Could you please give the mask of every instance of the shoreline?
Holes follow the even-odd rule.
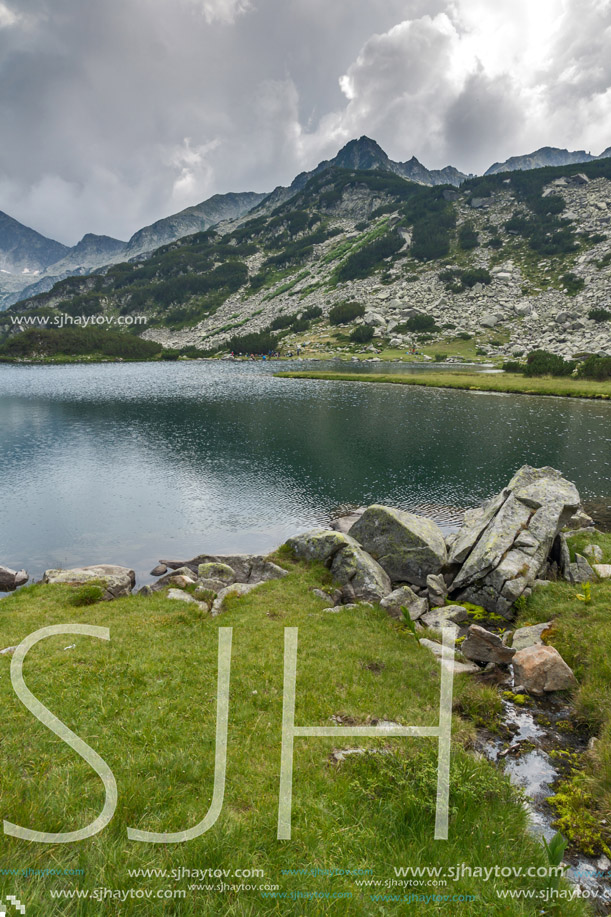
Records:
[[[506,373],[498,374],[470,373],[421,373],[410,375],[394,375],[339,372],[292,371],[274,373],[276,378],[301,379],[316,381],[339,381],[404,385],[413,385],[451,390],[473,391],[486,393],[516,394],[555,397],[561,397],[603,401],[611,399],[611,383],[597,382],[590,380],[576,380],[559,377],[527,377]]]

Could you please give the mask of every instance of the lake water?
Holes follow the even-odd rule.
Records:
[[[200,553],[268,551],[295,533],[328,521],[342,508],[377,502],[424,511],[445,522],[499,490],[521,464],[553,465],[577,484],[583,497],[603,512],[611,503],[611,404],[382,385],[275,379],[272,372],[289,364],[182,362],[178,363],[0,367],[0,564],[25,568],[36,578],[47,567],[110,562],[133,566],[142,584],[158,558],[185,559]]]

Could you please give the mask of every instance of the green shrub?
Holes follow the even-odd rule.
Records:
[[[310,322],[303,317],[295,319],[291,326],[291,331],[295,333],[302,333],[310,329]]]
[[[566,376],[571,375],[577,364],[573,361],[566,361],[560,356],[541,350],[535,350],[528,355],[526,365],[524,371],[527,376],[539,376],[543,375],[562,376]]]
[[[364,344],[370,342],[374,336],[374,327],[367,325],[359,325],[350,333],[350,340],[354,343]]]
[[[441,363],[439,362],[444,362],[447,358],[447,354],[445,353],[435,353],[434,356],[435,361]]]
[[[524,372],[525,366],[524,364],[514,360],[503,361],[502,368],[505,372],[514,373],[520,373]]]
[[[319,318],[323,315],[323,311],[321,307],[317,306],[310,306],[304,310],[301,314],[302,319],[313,320]]]
[[[329,315],[329,321],[331,325],[337,325],[349,323],[357,318],[362,317],[365,313],[365,307],[359,303],[349,301],[338,304],[331,309]]]
[[[81,586],[72,593],[68,599],[68,603],[72,606],[79,607],[90,606],[102,600],[105,591],[103,587],[95,583],[90,583]]]
[[[275,351],[277,347],[277,338],[268,332],[260,332],[258,333],[252,333],[241,336],[235,336],[231,338],[225,346],[231,351],[239,353],[265,354]]]
[[[611,311],[605,308],[600,307],[591,309],[588,313],[588,317],[598,323],[611,320]]]
[[[472,222],[467,222],[461,226],[458,232],[458,237],[459,245],[462,250],[471,250],[479,246],[479,236],[475,229],[475,228]]]
[[[560,281],[570,296],[571,295],[575,295],[584,289],[585,281],[574,273],[572,272],[566,272],[560,279]]]
[[[348,256],[335,272],[335,278],[339,283],[354,279],[367,277],[387,258],[399,251],[404,246],[404,240],[399,234],[393,231],[383,235],[369,243],[364,245]]]
[[[407,330],[413,332],[431,332],[440,330],[437,326],[433,317],[424,313],[411,317],[407,320],[406,325]]]
[[[457,339],[463,340],[465,341],[470,340],[472,339],[472,335],[467,332],[462,331],[464,332],[460,332],[456,335]]]
[[[479,283],[486,285],[491,283],[492,278],[487,269],[481,268],[470,268],[462,270],[460,269],[452,268],[441,271],[438,278],[446,284],[446,288],[452,292],[459,293],[464,292],[467,288],[471,288]]]
[[[501,249],[503,247],[503,243],[502,239],[498,236],[494,236],[489,239],[486,246],[495,250]]]
[[[289,328],[296,321],[297,317],[294,313],[289,315],[281,315],[272,320],[269,327],[270,331],[274,331]]]
[[[26,357],[34,355],[45,357],[68,356],[76,357],[93,354],[131,360],[146,360],[157,356],[162,350],[161,344],[144,340],[132,334],[112,331],[90,326],[86,328],[68,326],[62,329],[30,329],[8,339],[0,348],[0,352],[10,357]]]
[[[580,364],[577,371],[577,377],[593,379],[599,381],[611,379],[611,357],[600,357],[592,355]]]
[[[163,350],[160,358],[164,361],[177,361],[180,355],[180,351],[176,349],[169,348]]]

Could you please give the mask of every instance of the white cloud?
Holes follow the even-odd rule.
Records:
[[[0,28],[8,28],[17,24],[21,17],[8,7],[7,4],[0,0]]]
[[[224,24],[230,24],[234,22],[237,17],[251,10],[252,6],[250,0],[189,0],[202,8],[206,20],[209,24],[216,22]]]

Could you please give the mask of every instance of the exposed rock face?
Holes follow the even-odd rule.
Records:
[[[540,469],[524,466],[516,474],[504,490],[481,508],[466,514],[464,524],[452,548],[450,562],[464,564],[450,587],[452,595],[460,601],[466,601],[481,605],[488,610],[509,617],[513,603],[530,588],[544,568],[555,538],[579,506],[580,500],[577,489],[556,470],[546,467]]]
[[[431,575],[427,576],[427,585],[428,597],[431,607],[440,607],[444,605],[448,592],[444,577],[440,574],[436,575]]]
[[[43,582],[48,583],[76,585],[85,585],[93,581],[100,582],[105,588],[103,599],[107,601],[123,596],[129,596],[135,584],[135,572],[128,568],[116,565],[107,565],[103,564],[65,570],[47,570],[44,575]]]
[[[392,592],[383,599],[380,603],[381,607],[385,608],[390,616],[398,619],[402,619],[402,606],[407,609],[412,621],[415,621],[422,617],[428,610],[428,604],[426,599],[417,596],[409,586],[402,586]]]
[[[470,625],[467,637],[461,646],[461,650],[464,656],[473,661],[485,663],[491,662],[504,665],[509,664],[516,653],[515,649],[505,646],[499,636],[477,625]]]
[[[524,686],[528,693],[538,695],[548,692],[572,689],[576,684],[576,680],[572,671],[555,648],[543,645],[534,645],[518,651],[513,658],[514,673],[516,682]]]
[[[596,577],[593,569],[585,558],[581,554],[576,554],[575,562],[569,565],[565,575],[570,583],[577,584],[593,581]]]
[[[426,586],[428,575],[440,573],[447,560],[447,552],[443,535],[434,521],[399,510],[375,504],[368,508],[350,530],[350,535],[358,541],[367,552],[377,560],[387,573],[393,583],[405,583]]]
[[[0,591],[4,592],[13,591],[20,586],[26,584],[29,578],[26,570],[16,571],[0,565]]]

